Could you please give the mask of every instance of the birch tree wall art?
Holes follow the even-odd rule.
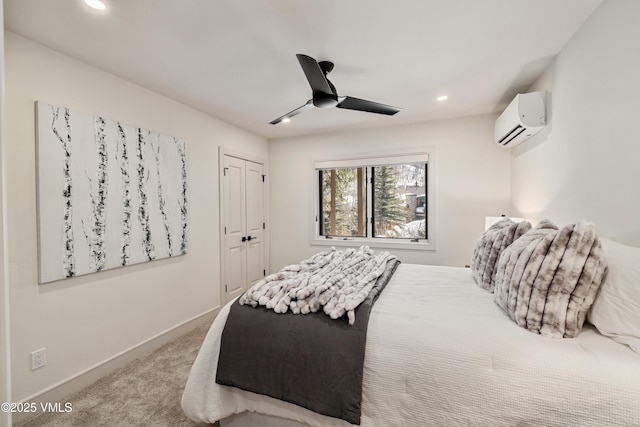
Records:
[[[37,122],[39,281],[43,283],[162,258],[183,255],[187,252],[187,157],[185,141],[141,128],[47,104],[39,101],[36,105]]]

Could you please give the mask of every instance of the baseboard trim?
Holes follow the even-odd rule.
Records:
[[[38,404],[49,402],[64,402],[66,398],[72,395],[112,372],[141,357],[153,351],[174,339],[206,323],[211,323],[222,307],[217,306],[158,334],[107,359],[20,401]],[[21,421],[28,417],[28,413],[24,414],[17,413],[13,415],[13,423]]]

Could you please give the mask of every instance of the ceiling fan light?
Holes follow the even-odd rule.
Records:
[[[102,1],[98,0],[84,0],[87,5],[95,9],[100,10],[104,10],[106,7],[104,3]]]

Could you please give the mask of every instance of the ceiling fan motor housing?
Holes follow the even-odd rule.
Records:
[[[322,92],[313,92],[313,103],[315,107],[322,108],[328,108],[336,106],[338,103],[337,95],[333,94],[329,94]]]

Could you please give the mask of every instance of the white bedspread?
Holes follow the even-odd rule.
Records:
[[[365,359],[362,410],[362,426],[441,426],[640,426],[640,355],[600,334],[588,325],[575,339],[555,339],[536,335],[517,326],[495,305],[491,294],[474,284],[470,270],[461,268],[401,264],[374,306],[370,318]],[[229,304],[223,308],[211,327],[193,367],[183,395],[182,404],[185,413],[195,421],[213,422],[244,411],[252,411],[294,420],[314,426],[348,426],[347,422],[320,415],[288,403],[215,383],[215,373],[222,329],[229,309]]]

